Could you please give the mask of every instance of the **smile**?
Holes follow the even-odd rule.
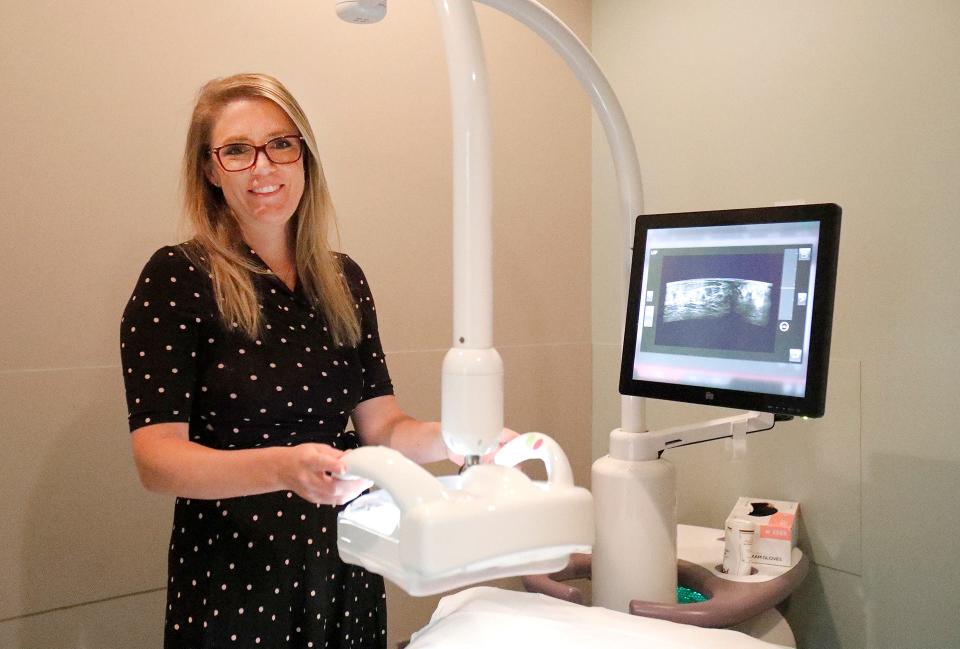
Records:
[[[250,191],[255,194],[262,195],[274,193],[280,189],[282,185],[270,185],[251,189]]]

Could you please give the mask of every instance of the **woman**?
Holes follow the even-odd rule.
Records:
[[[337,508],[371,486],[367,480],[341,480],[343,452],[362,444],[391,445],[419,463],[447,458],[437,422],[420,422],[404,414],[396,402],[379,339],[374,303],[361,269],[347,256],[331,252],[326,238],[332,210],[312,131],[298,103],[278,81],[265,75],[239,75],[207,83],[200,93],[188,133],[183,170],[186,211],[196,236],[189,242],[157,251],[146,265],[123,315],[121,345],[134,457],[143,484],[150,490],[177,496],[170,549],[165,647],[385,647],[385,591],[380,577],[340,562],[335,542]],[[349,416],[357,433],[345,431]]]

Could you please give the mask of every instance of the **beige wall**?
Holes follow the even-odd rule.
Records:
[[[778,425],[776,431],[750,437],[748,457],[734,462],[721,442],[672,451],[665,456],[678,466],[681,521],[719,527],[738,495],[800,500],[804,521],[801,544],[816,564],[787,613],[803,648],[956,648],[960,567],[956,494],[960,492],[960,428],[951,412],[960,364],[957,245],[960,240],[960,65],[960,3],[945,1],[754,1],[599,0],[593,3],[593,47],[625,106],[641,158],[647,213],[766,205],[790,199],[838,202],[844,210],[827,414],[822,420]],[[616,190],[600,130],[594,129],[594,253],[595,453],[604,448],[607,432],[617,425],[618,268],[609,252],[619,245],[614,219]],[[715,410],[650,404],[651,426],[716,417]]]
[[[440,359],[450,344],[450,121],[445,63],[432,2],[394,1],[385,23],[355,27],[336,20],[332,2],[274,2],[28,3],[1,0],[0,5],[0,76],[3,82],[0,177],[3,276],[0,351],[0,408],[5,412],[0,472],[0,647],[36,648],[160,647],[165,559],[172,501],[140,489],[129,456],[118,354],[118,318],[141,266],[155,248],[177,240],[177,168],[192,99],[203,80],[237,71],[260,70],[277,75],[297,95],[314,124],[339,214],[343,247],[364,266],[378,299],[383,334],[401,401],[415,416],[438,417]],[[506,362],[507,423],[520,430],[536,429],[555,434],[571,455],[581,484],[588,480],[590,413],[590,106],[559,59],[531,33],[507,18],[480,7],[493,99],[494,155],[496,343]],[[423,625],[434,604],[390,593],[392,641]],[[588,39],[591,9],[588,0],[556,0],[545,3]]]

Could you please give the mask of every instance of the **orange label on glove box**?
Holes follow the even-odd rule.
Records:
[[[790,527],[785,527],[787,528],[766,525],[768,526],[760,526],[760,534],[761,538],[766,538],[790,541],[792,538],[792,533]]]
[[[772,515],[768,523],[771,526],[788,528],[792,527],[796,515],[782,512],[777,513]]]
[[[792,527],[795,517],[793,514],[778,512],[770,517],[768,524],[760,527],[760,534],[761,538],[767,538],[785,540],[792,540]]]

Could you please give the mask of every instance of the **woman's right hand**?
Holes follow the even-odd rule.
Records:
[[[344,452],[325,444],[313,443],[306,443],[288,447],[290,461],[281,468],[281,479],[287,488],[311,503],[337,506],[348,503],[374,484],[366,479],[339,479],[338,475],[345,473],[345,468],[341,460]]]

